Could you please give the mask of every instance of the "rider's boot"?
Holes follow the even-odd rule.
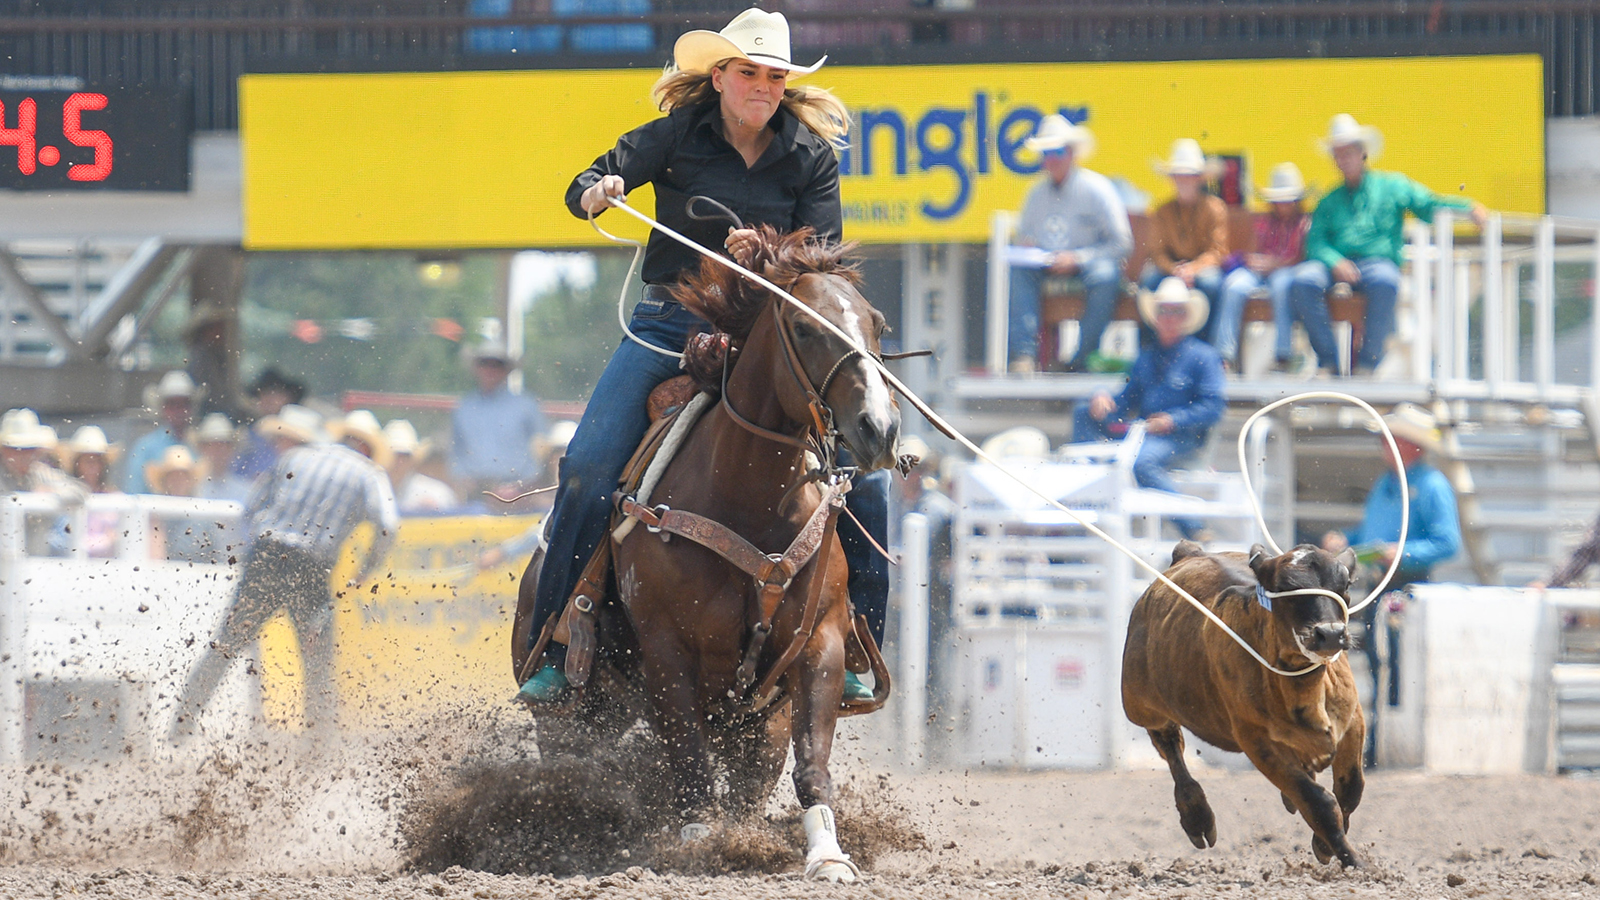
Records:
[[[873,690],[864,684],[856,673],[846,671],[845,675],[842,701],[849,702],[871,701],[874,697]]]
[[[561,669],[553,665],[546,665],[521,686],[516,698],[524,703],[541,704],[553,703],[561,699],[568,689],[568,678]]]

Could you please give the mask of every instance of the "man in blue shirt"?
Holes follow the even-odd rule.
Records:
[[[472,367],[478,390],[462,397],[454,413],[452,425],[452,470],[464,493],[476,497],[479,491],[511,487],[513,495],[539,475],[539,465],[533,456],[532,441],[546,432],[546,422],[537,401],[529,395],[511,393],[506,382],[513,365],[503,345],[486,343],[475,351]]]
[[[1157,345],[1143,350],[1131,369],[1127,384],[1116,398],[1103,391],[1075,409],[1074,440],[1079,442],[1125,436],[1129,422],[1143,418],[1146,435],[1132,467],[1136,482],[1142,487],[1177,492],[1167,470],[1174,463],[1197,452],[1225,409],[1224,376],[1220,358],[1213,348],[1193,336],[1207,321],[1210,307],[1203,293],[1187,287],[1180,278],[1165,278],[1154,292],[1141,292],[1139,299],[1140,314],[1157,334]],[[1174,522],[1186,538],[1194,539],[1205,530],[1200,520],[1174,517]]]
[[[124,490],[131,494],[151,493],[156,487],[147,483],[145,472],[147,466],[158,461],[168,448],[183,443],[191,424],[195,386],[190,376],[184,370],[173,370],[164,375],[157,386],[158,410],[162,421],[158,426],[135,441],[129,451],[123,479]]]
[[[1442,447],[1442,438],[1434,416],[1414,404],[1400,403],[1384,419],[1394,437],[1407,481],[1409,500],[1408,535],[1390,588],[1429,581],[1432,567],[1457,555],[1462,541],[1454,489],[1446,476],[1424,460],[1426,452]],[[1323,537],[1322,546],[1333,553],[1355,544],[1360,558],[1386,572],[1397,552],[1401,518],[1401,499],[1395,459],[1384,441],[1381,448],[1391,470],[1380,477],[1368,495],[1362,522],[1347,534],[1331,531]],[[1362,644],[1371,674],[1374,705],[1379,692],[1383,661],[1379,658],[1376,626],[1380,607],[1399,613],[1402,595],[1397,592],[1368,606],[1360,613],[1367,638]],[[1399,657],[1400,651],[1399,631],[1391,619],[1385,626],[1388,649],[1388,702],[1391,707],[1400,705]],[[1370,722],[1364,760],[1369,767],[1375,763],[1376,717]]]

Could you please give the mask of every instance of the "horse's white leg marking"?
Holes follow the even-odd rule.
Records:
[[[807,877],[838,883],[852,883],[860,876],[860,870],[841,849],[838,843],[833,811],[828,806],[819,804],[806,809],[802,820],[807,837],[808,847],[805,873]]]

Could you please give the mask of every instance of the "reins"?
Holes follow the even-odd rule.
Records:
[[[1315,663],[1293,672],[1275,666],[1206,605],[1102,529],[1057,500],[1045,495],[1021,476],[1000,463],[944,419],[888,369],[879,359],[870,360],[890,385],[902,395],[931,425],[1053,508],[1064,513],[1090,533],[1112,545],[1153,578],[1165,584],[1222,631],[1267,670],[1290,678],[1322,670],[1326,663]],[[801,311],[865,357],[871,357],[851,336],[776,284],[735,261],[714,252],[628,204],[624,197],[606,196],[609,204],[713,261],[743,275]],[[1260,414],[1295,400],[1334,396],[1359,404],[1375,417],[1398,462],[1400,454],[1387,425],[1371,406],[1346,394],[1326,391],[1292,395],[1265,408],[1247,421],[1246,432]],[[1333,592],[1326,592],[1339,601],[1347,617],[1372,601],[1372,595],[1354,607]],[[640,248],[635,255],[636,264],[644,246],[640,242],[617,238],[595,225],[596,230],[610,239]],[[1270,543],[1271,539],[1260,514],[1259,503],[1252,498],[1260,525]],[[1300,591],[1273,592],[1269,595],[1288,596],[1322,589],[1304,589]],[[1403,466],[1399,465],[1403,498],[1408,495]],[[1406,532],[1402,530],[1395,565],[1403,552]],[[1409,516],[1409,503],[1403,499],[1403,517]],[[630,339],[645,343],[628,332]],[[1246,475],[1247,492],[1251,489]],[[633,266],[627,278],[632,279]]]

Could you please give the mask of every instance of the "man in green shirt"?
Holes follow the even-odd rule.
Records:
[[[1468,211],[1480,228],[1487,217],[1485,207],[1464,198],[1443,197],[1400,173],[1370,170],[1367,163],[1381,151],[1382,138],[1376,127],[1359,125],[1351,115],[1341,113],[1332,119],[1328,136],[1322,141],[1343,177],[1343,184],[1329,192],[1314,210],[1306,240],[1306,261],[1296,268],[1289,293],[1295,316],[1303,323],[1321,368],[1331,370],[1337,366],[1337,350],[1326,302],[1326,292],[1332,282],[1346,283],[1363,292],[1366,299],[1365,335],[1353,364],[1357,373],[1370,373],[1383,358],[1386,342],[1394,328],[1405,214],[1409,212],[1428,223],[1439,207]]]

